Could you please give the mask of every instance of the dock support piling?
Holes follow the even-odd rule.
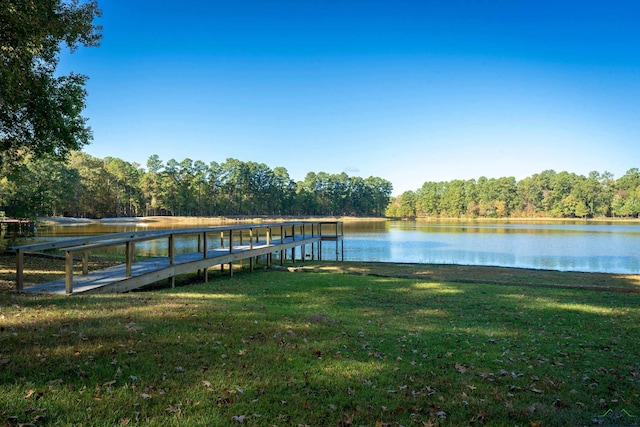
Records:
[[[175,262],[175,247],[174,236],[175,235],[171,234],[168,237],[168,248],[169,266],[173,266]],[[175,276],[171,275],[168,280],[169,284],[171,288],[175,288]]]
[[[73,264],[74,260],[73,253],[69,251],[65,251],[65,291],[68,296],[73,292]]]
[[[16,292],[22,292],[24,285],[24,251],[21,249],[17,249],[16,254]]]
[[[82,273],[83,275],[87,275],[88,273],[88,251],[82,251]]]

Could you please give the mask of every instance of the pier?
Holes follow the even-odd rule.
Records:
[[[306,221],[271,224],[258,224],[118,233],[13,247],[16,254],[16,292],[57,294],[100,293],[119,293],[126,292],[165,280],[173,287],[177,275],[195,272],[201,273],[206,283],[208,279],[208,269],[217,266],[222,270],[228,265],[229,275],[233,275],[233,263],[249,259],[249,268],[253,272],[254,260],[264,257],[268,267],[273,263],[273,254],[278,254],[281,266],[289,254],[293,263],[298,252],[300,260],[311,259],[323,260],[323,242],[335,242],[335,260],[343,260],[343,223],[339,221]],[[54,281],[25,286],[24,273],[24,257],[33,253],[55,250],[65,254],[65,277]],[[124,249],[124,262],[105,269],[88,272],[88,266],[91,254],[109,247],[119,247]],[[136,245],[150,242],[167,249],[163,255],[136,260]],[[185,247],[198,248],[194,250],[178,251],[176,245],[178,238]],[[76,261],[81,262],[81,273],[73,272]]]

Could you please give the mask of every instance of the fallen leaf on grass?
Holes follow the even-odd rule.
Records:
[[[343,418],[340,421],[338,425],[339,426],[341,427],[353,425],[353,417],[348,415]]]
[[[217,405],[218,407],[227,406],[233,403],[233,399],[229,397],[218,397],[217,401]]]
[[[167,409],[166,407],[165,412],[172,414],[173,413],[177,413],[179,414],[181,410],[181,405],[179,404],[177,405],[170,405]]]

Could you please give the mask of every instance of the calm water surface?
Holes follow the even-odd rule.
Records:
[[[423,263],[499,266],[572,271],[640,274],[640,224],[601,223],[595,224],[581,222],[553,223],[531,222],[439,222],[388,221],[345,223],[344,260]],[[111,222],[97,224],[81,225],[62,225],[38,229],[38,235],[35,240],[63,238],[126,231],[149,229],[149,225]],[[187,227],[204,226],[209,224],[192,224]],[[184,246],[184,251],[192,249]]]
[[[640,274],[640,224],[530,223],[440,222],[391,221],[366,225],[355,225],[346,229],[345,246],[345,259],[352,260],[477,265],[515,267],[569,271],[598,272]]]

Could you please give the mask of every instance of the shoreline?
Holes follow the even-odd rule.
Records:
[[[71,225],[125,223],[138,224],[180,223],[211,224],[218,224],[225,225],[229,223],[254,223],[258,224],[272,222],[301,221],[311,220],[317,221],[368,222],[413,221],[420,222],[478,222],[483,223],[488,222],[511,223],[509,222],[550,223],[595,224],[640,224],[640,218],[591,218],[587,219],[569,218],[516,217],[498,218],[418,217],[412,219],[383,217],[324,216],[250,216],[239,215],[235,216],[200,217],[196,216],[156,216],[134,217],[115,217],[95,219],[68,217],[37,217],[37,223],[45,225]]]
[[[69,225],[127,223],[135,224],[156,223],[154,224],[169,223],[220,224],[225,225],[231,223],[260,223],[296,221],[331,221],[354,222],[381,222],[390,220],[389,218],[379,217],[324,216],[227,216],[209,217],[187,216],[148,216],[144,217],[116,217],[96,219],[84,218],[62,217],[40,217],[37,219],[38,223],[46,225]]]
[[[578,289],[588,291],[604,291],[640,294],[640,275],[612,273],[598,273],[550,270],[542,270],[515,267],[479,266],[456,264],[431,264],[366,261],[313,261],[273,267],[274,270],[296,273],[321,273],[346,274],[440,282],[445,283],[450,282],[476,284],[492,284],[510,286],[541,287],[563,289]],[[26,264],[25,273],[27,277],[32,274],[40,276],[44,275],[46,280],[53,280],[64,276],[64,258],[30,256],[25,259]],[[15,284],[15,255],[5,252],[0,255],[0,292],[12,292]],[[199,283],[191,278],[188,283]]]

